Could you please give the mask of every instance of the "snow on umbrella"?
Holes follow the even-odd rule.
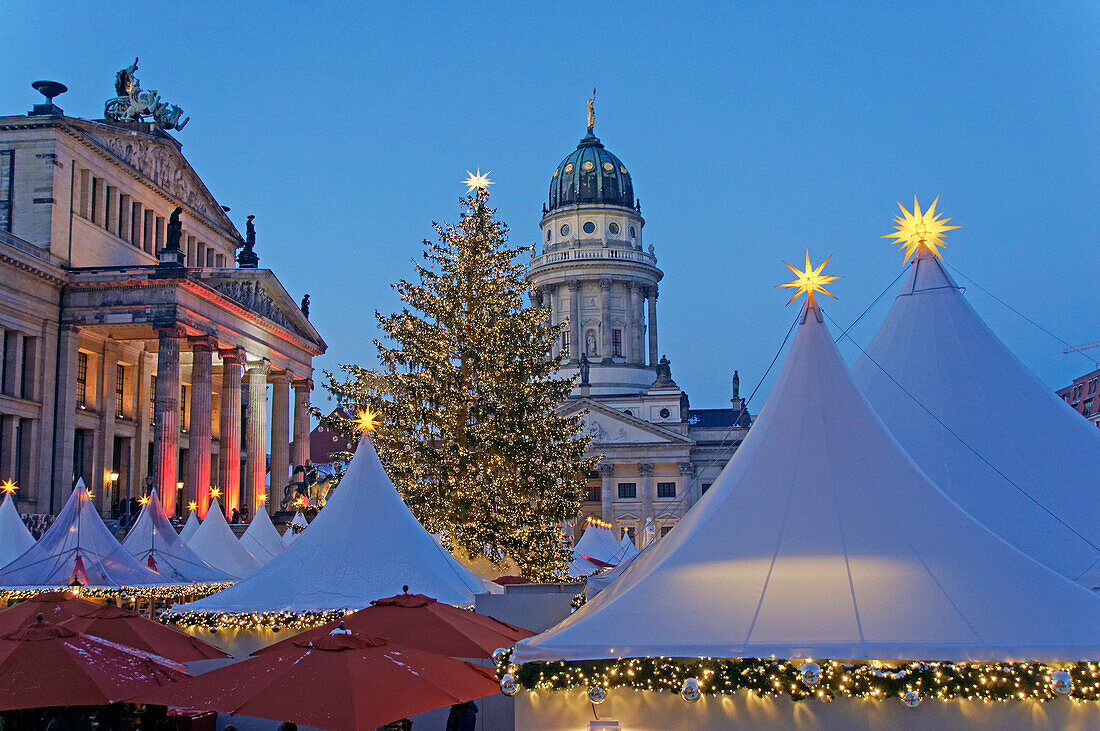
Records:
[[[37,618],[0,637],[0,711],[57,706],[100,706],[126,699],[137,693],[166,688],[190,677],[183,667],[172,662],[46,621],[39,614]]]
[[[437,708],[466,702],[500,692],[494,671],[467,662],[394,644],[385,639],[352,633],[338,633],[291,645],[284,652],[265,654],[203,674],[178,685],[153,690],[133,697],[133,701],[237,714],[336,729],[373,729],[400,719]]]
[[[80,598],[70,591],[48,591],[37,594],[26,600],[0,611],[0,636],[15,631],[41,613],[47,622],[59,623],[76,615],[81,612],[97,608],[97,604]]]
[[[229,657],[223,651],[184,632],[143,617],[137,613],[110,605],[94,606],[84,609],[62,623],[64,627],[96,636],[102,639],[154,654],[180,663]]]
[[[294,643],[304,642],[324,636],[339,628],[341,623],[346,630],[373,636],[383,636],[403,646],[456,658],[491,658],[495,649],[510,646],[534,633],[486,615],[479,614],[438,602],[433,598],[419,594],[404,594],[372,601],[371,606],[334,621],[257,651],[254,655],[285,651]]]

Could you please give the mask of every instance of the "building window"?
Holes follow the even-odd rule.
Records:
[[[629,416],[633,416],[633,411],[630,409],[625,409],[623,413]]]
[[[1093,413],[1093,398],[1089,398],[1084,401],[1082,411],[1083,415],[1088,416]]]
[[[187,387],[184,385],[180,385],[180,411],[179,422],[181,432],[187,432],[187,423],[186,419],[187,413]]]
[[[155,423],[155,399],[157,376],[152,374],[151,379],[150,397],[149,406],[149,420],[151,424]]]
[[[619,224],[615,222],[611,222],[608,227],[609,233],[616,236],[620,233],[620,229]]]
[[[676,482],[657,482],[657,498],[674,498],[676,495]]]
[[[584,223],[582,227],[585,234],[590,234],[594,233],[595,229],[595,224],[590,221]]]
[[[551,241],[551,235],[552,237],[551,230],[547,228],[546,233],[546,241],[549,242]]]
[[[621,329],[612,329],[611,334],[612,357],[622,357],[622,333]]]
[[[632,239],[636,238],[636,231],[634,226],[630,226],[630,238]]]
[[[1100,379],[1094,378],[1088,382],[1088,393],[1091,395],[1096,393],[1097,387],[1097,383]]]
[[[713,483],[702,483],[701,486],[701,494],[706,494],[706,493],[710,488],[712,484]]]
[[[602,498],[601,491],[601,487],[598,485],[589,485],[587,488],[586,500],[589,502],[600,502]]]
[[[621,499],[632,499],[636,498],[636,483],[630,482],[622,482],[618,484],[618,497]]]
[[[560,357],[569,357],[570,353],[570,339],[568,330],[563,330],[561,336],[561,346]]]
[[[663,537],[669,533],[672,529],[673,526],[663,526],[660,532],[660,536]]]
[[[12,224],[14,161],[14,150],[2,150],[0,154],[0,230],[12,231]]]
[[[662,408],[659,412],[660,418],[665,419],[670,418],[671,413],[668,408]]]
[[[87,387],[88,365],[88,355],[83,352],[78,352],[77,357],[76,388],[76,402],[78,408],[83,409],[87,407]]]
[[[115,412],[117,418],[124,418],[124,403],[125,381],[125,374],[126,370],[124,364],[116,364],[115,402]]]
[[[563,224],[560,229],[560,236],[564,237],[568,236],[570,232],[570,226],[567,224]]]

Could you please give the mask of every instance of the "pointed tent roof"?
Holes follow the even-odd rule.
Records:
[[[0,567],[7,565],[27,551],[35,544],[35,540],[23,522],[14,504],[12,496],[8,494],[0,507]]]
[[[652,544],[643,551],[636,551],[633,555],[628,557],[614,567],[602,572],[588,577],[585,588],[585,595],[590,600],[611,584],[611,582],[619,578],[637,559],[644,552],[650,550],[654,544]]]
[[[124,540],[122,545],[142,563],[164,575],[181,582],[232,582],[232,577],[208,564],[184,544],[169,521],[155,490],[150,493],[149,501],[142,508],[137,519]]]
[[[179,534],[180,540],[185,543],[192,537],[199,527],[200,523],[195,510],[191,510],[186,522]]]
[[[590,557],[602,562],[616,565],[624,557],[625,551],[614,537],[611,529],[603,524],[590,522],[573,550],[574,558]]]
[[[303,530],[309,525],[301,511],[297,511],[287,528],[281,537],[282,542],[286,546],[290,545],[300,534],[294,532],[292,526],[300,526]]]
[[[366,608],[372,600],[401,593],[407,584],[409,592],[425,594],[452,605],[472,605],[475,593],[489,592],[488,582],[464,567],[422,527],[405,505],[383,469],[369,436],[364,435],[336,492],[306,530],[285,551],[252,576],[231,588],[178,609],[201,611],[250,612],[259,611],[311,611]]]
[[[974,661],[1011,659],[1072,660],[1095,658],[1100,650],[1100,600],[1012,548],[969,517],[924,476],[886,429],[852,381],[814,305],[805,311],[779,376],[751,432],[713,486],[672,532],[638,557],[617,581],[556,627],[518,645],[513,661],[664,656]]]
[[[146,568],[126,550],[109,531],[94,506],[81,479],[54,523],[34,546],[17,559],[0,570],[0,586],[10,587],[19,586],[47,587],[68,586],[76,574],[88,586],[130,587],[179,583]]]
[[[211,504],[204,519],[195,533],[187,542],[186,546],[207,563],[232,577],[245,578],[256,572],[262,564],[239,541],[225,520],[224,512],[216,498]]]
[[[273,525],[264,506],[260,506],[255,513],[246,531],[240,538],[240,543],[261,562],[265,564],[284,551],[285,546],[280,535]]]
[[[913,257],[905,284],[881,326],[853,368],[853,376],[886,425],[925,473],[965,510],[1005,540],[1052,569],[1090,588],[1100,587],[1100,491],[1096,490],[1095,467],[1100,461],[1100,433],[1027,369],[981,320],[938,259],[922,248]]]
[[[636,546],[632,537],[628,533],[624,533],[620,543],[620,545],[623,550],[623,560],[624,562],[639,554],[639,550]]]

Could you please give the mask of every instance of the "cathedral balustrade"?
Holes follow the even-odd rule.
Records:
[[[571,250],[547,253],[532,258],[529,268],[533,270],[539,267],[568,261],[591,260],[617,260],[643,263],[656,266],[656,257],[652,254],[640,251],[623,249],[600,248],[602,249],[591,249]]]

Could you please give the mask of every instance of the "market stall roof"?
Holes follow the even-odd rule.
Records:
[[[35,540],[23,522],[14,504],[13,496],[9,493],[0,505],[0,567],[6,566],[27,551],[35,544]]]
[[[80,480],[58,517],[37,543],[17,559],[0,570],[0,587],[65,587],[77,582],[85,586],[132,587],[180,583],[148,569],[126,550],[109,531],[95,507],[91,495]]]
[[[185,543],[187,543],[197,530],[200,524],[200,522],[195,510],[191,510],[185,523],[179,534],[179,539]]]
[[[369,436],[363,435],[350,465],[335,492],[307,529],[282,553],[249,578],[228,589],[177,609],[183,611],[231,612],[235,613],[279,611],[297,612],[363,608],[379,597],[399,594],[407,585],[408,591],[430,595],[447,604],[472,605],[476,593],[501,590],[464,567],[420,525],[404,503],[384,471]]]
[[[182,540],[170,523],[154,490],[141,510],[136,521],[123,541],[123,546],[140,561],[150,568],[166,576],[181,582],[233,582],[233,577],[207,563],[192,551]]]
[[[293,530],[293,526],[297,526],[303,530],[308,527],[308,523],[301,511],[297,511],[281,538],[284,545],[288,546],[300,535]]]
[[[1100,588],[1100,491],[1096,489],[1095,465],[1100,464],[1100,431],[1074,411],[1009,351],[971,307],[962,291],[932,252],[922,245],[910,260],[907,280],[881,326],[853,368],[853,377],[886,425],[925,473],[955,502],[999,536],[1052,569],[1092,589]]]
[[[261,505],[256,511],[245,533],[240,538],[241,544],[261,562],[265,564],[285,550],[285,545],[270,519],[265,506]]]
[[[211,504],[204,519],[195,533],[185,545],[208,564],[233,577],[242,579],[255,573],[262,565],[239,541],[226,521],[220,503],[215,499]]]
[[[559,625],[517,645],[514,662],[635,657],[797,658],[971,661],[1018,660],[1085,660],[1100,657],[1100,599],[1003,542],[968,515],[931,483],[900,447],[857,390],[812,299],[802,314],[781,372],[752,430],[714,485],[667,536],[637,558],[622,576]]]

